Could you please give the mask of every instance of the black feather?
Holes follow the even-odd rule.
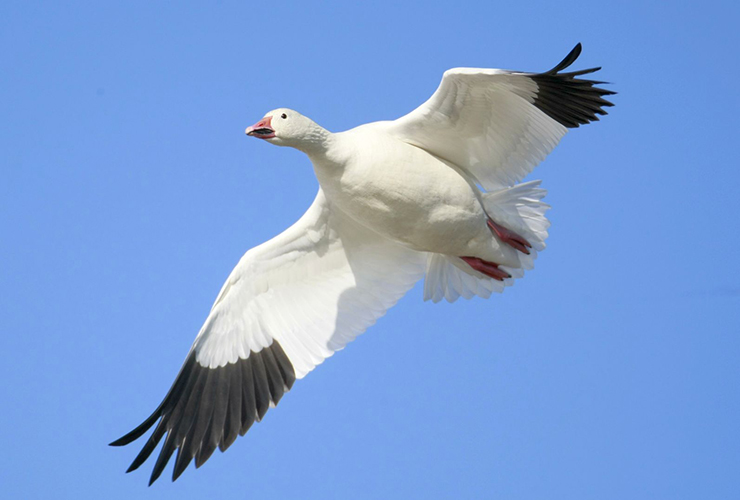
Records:
[[[281,398],[284,392],[285,388],[284,382],[275,358],[271,350],[265,348],[264,355],[260,357],[264,362],[271,399],[276,404]]]
[[[241,428],[242,412],[242,396],[241,373],[236,368],[231,371],[230,392],[228,400],[228,409],[224,426],[224,433],[223,438],[219,444],[219,448],[223,453],[235,441],[239,434]]]
[[[279,343],[273,342],[270,349],[277,362],[287,391],[291,389],[296,379],[295,373],[292,364]]]
[[[256,409],[256,401],[251,359],[242,364],[242,386],[243,390],[242,399],[242,424],[240,434],[243,436],[255,422],[257,414]]]
[[[212,454],[215,450],[223,435],[230,394],[231,372],[235,370],[235,365],[227,365],[224,370],[220,371],[221,377],[217,385],[214,390],[215,394],[215,398],[213,402],[213,413],[207,430],[204,436],[199,449],[196,455],[196,468],[200,467]]]
[[[195,457],[196,468],[205,463],[218,446],[223,452],[233,443],[238,435],[244,435],[254,422],[263,418],[271,403],[275,405],[295,381],[295,373],[292,364],[277,341],[273,341],[272,345],[257,352],[251,352],[248,358],[216,368],[208,368],[197,362],[195,349],[190,352],[171,388],[160,405],[144,422],[122,437],[110,444],[114,446],[123,446],[139,438],[156,423],[156,427],[131,465],[127,472],[135,470],[147,460],[164,437],[164,443],[152,470],[150,485],[159,478],[173,454],[177,451],[173,473],[173,480],[178,478]]]
[[[175,433],[169,433],[161,450],[151,474],[148,485],[150,486],[158,479],[172,455],[177,448],[175,440]]]
[[[256,421],[261,421],[269,408],[270,400],[270,394],[268,378],[264,365],[263,356],[257,355],[259,356],[251,356],[252,362],[252,369],[254,380],[257,415]]]
[[[582,51],[580,42],[561,62],[549,71],[538,74],[531,74],[530,78],[537,84],[538,88],[533,104],[551,118],[568,128],[574,128],[587,123],[598,120],[598,115],[606,115],[604,108],[614,104],[602,98],[602,96],[616,94],[612,91],[595,86],[605,83],[600,81],[581,79],[575,77],[596,72],[602,68],[592,68],[566,73],[559,72],[574,63]]]

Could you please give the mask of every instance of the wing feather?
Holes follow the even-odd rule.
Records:
[[[491,190],[511,186],[519,182],[535,168],[556,146],[567,130],[598,119],[612,103],[602,98],[615,92],[598,87],[603,82],[576,78],[601,69],[594,68],[566,73],[561,73],[579,57],[582,48],[579,43],[560,63],[547,72],[538,74],[495,69],[457,68],[446,71],[439,87],[429,100],[407,115],[383,125],[389,133],[404,141],[422,148],[466,170],[484,189]]]
[[[423,275],[426,255],[403,248],[360,226],[341,213],[331,209],[320,190],[312,206],[296,224],[274,239],[247,252],[224,284],[171,389],[155,412],[138,427],[112,444],[118,446],[132,442],[157,423],[154,431],[128,470],[133,471],[143,464],[164,437],[164,443],[153,468],[150,484],[158,478],[176,450],[173,481],[194,461],[198,468],[209,459],[217,447],[224,451],[256,421],[260,421],[271,406],[275,406],[297,379],[302,377],[361,333],[381,316]]]

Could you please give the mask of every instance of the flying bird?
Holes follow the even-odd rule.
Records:
[[[601,68],[564,72],[582,52],[580,43],[556,66],[543,74],[493,69],[457,68],[446,71],[436,92],[418,108],[399,119],[366,124],[334,134],[294,110],[283,108],[270,111],[245,133],[274,145],[294,147],[309,156],[321,188],[305,214],[282,234],[248,251],[228,277],[168,393],[149,419],[110,445],[126,446],[157,424],[127,472],[140,468],[164,438],[149,481],[150,486],[160,475],[175,451],[174,482],[193,460],[198,468],[219,448],[224,452],[290,390],[294,383],[373,324],[424,276],[424,300],[451,301],[499,292],[532,269],[538,252],[544,250],[549,224],[540,181],[521,182],[556,146],[567,130],[598,119],[612,103],[603,98],[615,92],[598,87],[602,82],[580,78]]]

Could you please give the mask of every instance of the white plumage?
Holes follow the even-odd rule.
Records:
[[[193,458],[199,467],[218,447],[225,450],[289,390],[292,384],[368,328],[425,275],[424,298],[435,301],[488,296],[503,289],[533,267],[537,252],[544,249],[549,224],[539,180],[517,185],[554,148],[568,129],[597,119],[610,104],[602,96],[614,93],[597,87],[595,81],[575,78],[600,68],[562,73],[580,54],[580,43],[560,64],[548,72],[538,74],[489,69],[458,68],[446,71],[438,90],[420,107],[398,120],[368,124],[342,133],[331,133],[293,110],[275,109],[246,131],[249,135],[306,152],[313,164],[321,188],[309,210],[291,227],[273,239],[248,251],[227,279],[166,399],[145,422],[112,445],[129,444],[156,423],[156,428],[128,471],[138,468],[165,437],[149,484],[158,478],[175,449],[178,453],[172,479],[178,478]]]
[[[277,237],[247,252],[229,277],[195,343],[198,363],[210,368],[226,365],[272,344],[273,339],[279,341],[292,364],[297,378],[301,378],[335,351],[340,349],[374,322],[423,276],[426,260],[424,255],[388,241],[358,225],[339,211],[330,209],[321,190],[306,214],[290,228]]]

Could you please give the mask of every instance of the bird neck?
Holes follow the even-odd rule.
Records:
[[[330,147],[333,138],[333,134],[317,124],[314,124],[309,130],[294,147],[305,153],[310,157],[316,156],[320,156],[326,153]]]

